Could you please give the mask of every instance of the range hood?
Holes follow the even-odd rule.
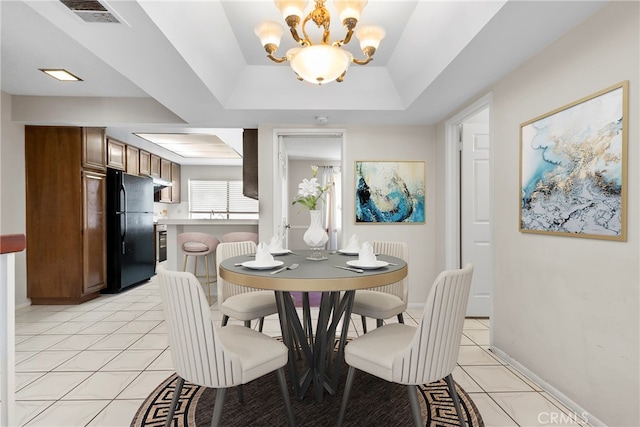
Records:
[[[164,188],[172,186],[172,182],[158,177],[152,177],[154,188],[154,192],[157,192]]]

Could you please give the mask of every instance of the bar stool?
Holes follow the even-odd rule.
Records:
[[[217,247],[220,242],[217,238],[209,234],[198,232],[186,232],[178,235],[177,238],[178,243],[184,255],[184,260],[183,271],[187,271],[187,263],[189,255],[194,257],[194,276],[197,276],[197,260],[199,256],[203,256],[205,260],[206,282],[208,289],[208,295],[209,305],[211,305],[211,282],[209,272],[209,255],[212,255],[212,260],[214,268],[214,276],[215,274],[215,258],[213,255]]]
[[[229,242],[252,241],[257,244],[259,243],[258,241],[259,237],[257,233],[249,232],[230,232],[225,234],[222,238],[222,242],[228,243]]]

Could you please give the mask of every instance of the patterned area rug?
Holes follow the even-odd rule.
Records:
[[[406,386],[391,384],[389,400],[386,398],[387,383],[359,370],[356,375],[345,418],[345,426],[408,426],[413,424]],[[222,420],[222,426],[286,426],[286,414],[275,372],[243,386],[244,403],[239,403],[235,390],[228,392],[225,401]],[[185,382],[173,421],[173,426],[210,426],[216,390],[202,387]],[[347,370],[345,365],[338,394],[334,396],[326,394],[322,403],[317,403],[309,390],[303,400],[291,399],[297,426],[327,426],[336,424]],[[459,426],[458,419],[445,382],[441,381],[421,386],[419,399],[426,426]],[[172,375],[154,390],[141,406],[132,422],[131,427],[164,426],[178,375]],[[484,423],[477,408],[467,393],[460,387],[456,385],[467,426],[483,427]]]

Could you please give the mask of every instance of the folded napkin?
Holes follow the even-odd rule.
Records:
[[[358,239],[358,236],[354,234],[350,238],[347,245],[343,250],[346,251],[355,253],[359,251],[360,247]]]
[[[271,239],[271,240],[268,246],[270,252],[283,252],[283,239],[280,237],[274,235]]]
[[[270,252],[269,248],[265,242],[261,242],[257,247],[256,255],[255,260],[257,265],[268,265],[273,263],[274,259]]]
[[[377,261],[376,257],[374,253],[372,245],[368,242],[364,242],[361,247],[358,253],[359,257],[359,263],[368,266],[372,266],[376,265]]]

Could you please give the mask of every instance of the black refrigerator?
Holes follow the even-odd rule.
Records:
[[[148,280],[155,274],[155,266],[153,216],[154,189],[152,178],[130,175],[118,170],[107,169],[107,288],[102,292],[109,293],[117,293],[129,287]]]

